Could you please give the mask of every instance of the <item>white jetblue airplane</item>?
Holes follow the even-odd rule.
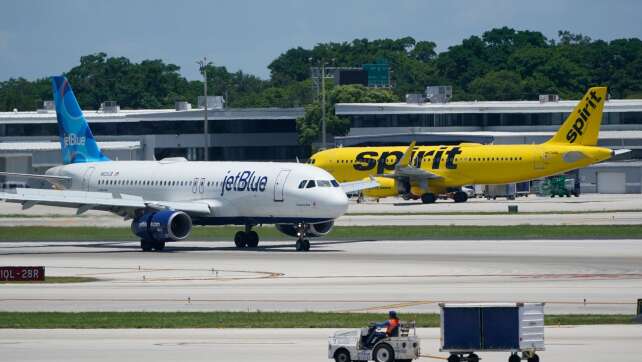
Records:
[[[375,186],[361,181],[341,185],[326,171],[308,164],[267,162],[192,162],[182,158],[172,158],[159,161],[112,161],[101,152],[83,115],[67,79],[61,76],[52,77],[52,83],[64,165],[51,168],[43,175],[19,174],[0,172],[0,176],[26,177],[45,180],[52,184],[54,189],[17,189],[0,194],[0,199],[10,202],[22,203],[24,210],[37,204],[77,208],[77,215],[92,209],[108,211],[132,220],[132,232],[141,239],[142,251],[162,250],[167,242],[183,240],[189,236],[193,225],[244,225],[246,230],[235,233],[234,242],[238,248],[257,247],[260,237],[251,227],[260,224],[275,224],[279,231],[297,238],[296,247],[297,251],[307,251],[310,247],[309,237],[323,236],[330,231],[336,219],[346,211],[348,204],[346,193]]]

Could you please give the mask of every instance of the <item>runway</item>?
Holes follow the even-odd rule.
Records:
[[[0,310],[35,311],[145,310],[150,311],[247,310],[384,312],[393,308],[400,311],[437,312],[437,302],[513,302],[520,301],[547,302],[546,313],[613,313],[632,314],[635,310],[635,299],[642,297],[642,240],[622,240],[384,241],[361,240],[356,235],[353,241],[323,241],[314,243],[309,253],[295,252],[291,243],[263,242],[257,250],[237,250],[228,242],[189,242],[173,244],[163,253],[142,253],[135,242],[0,242],[0,265],[45,265],[48,275],[89,276],[100,278],[98,282],[71,284],[24,284],[0,285]]]
[[[3,359],[9,361],[98,361],[224,361],[247,362],[262,361],[267,362],[300,361],[327,362],[327,337],[335,330],[325,329],[222,329],[107,330],[22,330],[0,329],[0,336]],[[587,362],[620,361],[625,362],[639,362],[639,342],[642,338],[642,326],[630,325],[547,327],[545,331],[546,351],[538,353],[544,361],[580,360]],[[439,329],[418,329],[421,340],[422,356],[421,361],[436,361],[449,355],[439,352]],[[509,356],[506,352],[481,352],[482,361],[494,362],[505,362]]]

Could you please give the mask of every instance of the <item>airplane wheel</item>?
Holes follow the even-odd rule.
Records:
[[[521,359],[519,355],[515,353],[513,354],[511,354],[508,360],[508,362],[521,362]]]
[[[147,252],[152,251],[153,247],[153,243],[151,241],[141,240],[141,243],[140,243],[142,251]]]
[[[310,243],[309,240],[305,239],[301,240],[297,240],[295,246],[296,251],[309,251],[310,247]]]
[[[537,354],[533,354],[530,358],[527,359],[527,362],[539,362],[539,356]]]
[[[237,248],[244,248],[246,245],[246,241],[245,234],[243,231],[239,231],[235,234],[234,241],[234,242]]]
[[[436,200],[436,198],[434,194],[430,193],[426,193],[422,195],[421,196],[422,203],[427,204],[434,203]]]
[[[460,192],[456,192],[453,196],[453,200],[457,203],[466,202],[468,198],[468,196],[465,192],[459,191]]]
[[[249,231],[251,232],[246,233],[246,244],[248,247],[255,248],[258,246],[259,242],[259,238],[258,234],[254,231]]]
[[[160,251],[164,250],[165,244],[165,242],[157,242],[153,243],[153,250],[156,251]]]

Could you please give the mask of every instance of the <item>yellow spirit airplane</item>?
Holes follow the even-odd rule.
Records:
[[[314,154],[311,158],[311,163],[328,171],[340,182],[355,181],[372,177],[378,182],[378,187],[363,191],[365,196],[379,198],[400,195],[406,198],[421,199],[423,203],[434,203],[438,194],[451,193],[455,202],[466,202],[467,194],[461,190],[462,185],[479,184],[501,184],[527,181],[580,168],[609,159],[616,154],[625,153],[629,150],[613,150],[596,146],[607,91],[606,87],[594,87],[589,90],[551,139],[541,144],[525,145],[488,145],[465,143],[454,146],[415,146],[414,140],[409,147],[350,147],[329,149]]]

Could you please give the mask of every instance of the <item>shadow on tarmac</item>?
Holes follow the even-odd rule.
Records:
[[[295,250],[295,244],[291,243],[272,245],[265,245],[254,248],[245,248],[241,249],[237,248],[230,242],[231,246],[180,246],[181,242],[171,243],[166,244],[165,249],[159,253],[175,253],[201,251],[251,252],[268,253],[319,253],[342,252],[345,250],[337,249],[326,249],[325,247],[337,245],[358,243],[373,242],[377,240],[343,240],[341,241],[325,241],[311,242],[311,249],[307,252],[300,252]],[[42,248],[60,247],[73,247],[94,249],[99,248],[104,250],[70,251],[58,250],[54,251],[12,252],[0,252],[0,256],[25,255],[48,255],[71,254],[103,254],[126,253],[142,252],[139,245],[132,241],[112,242],[103,241],[103,242],[88,243],[66,242],[63,241],[58,244],[49,244],[51,243],[23,246],[19,245],[3,246],[0,242],[0,251],[7,249]],[[148,252],[148,254],[154,254],[159,252]]]

